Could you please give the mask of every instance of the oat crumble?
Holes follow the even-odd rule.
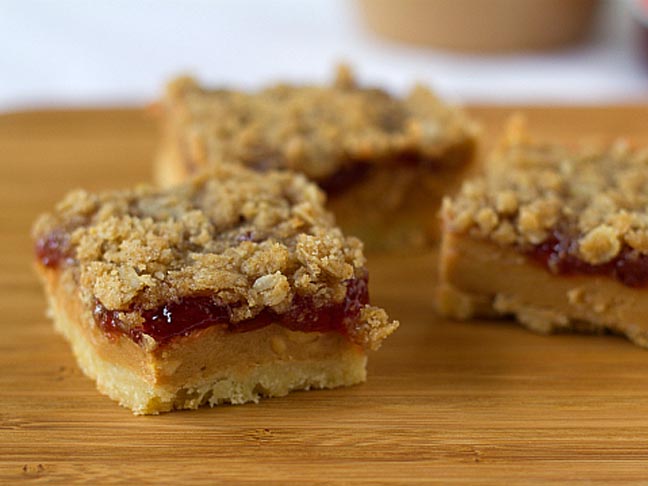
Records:
[[[184,156],[190,164],[200,167],[228,160],[237,160],[256,169],[289,168],[303,173],[313,180],[323,181],[354,163],[382,164],[395,162],[399,157],[418,158],[442,164],[460,163],[453,160],[445,160],[443,156],[450,148],[474,144],[476,128],[460,110],[445,105],[427,88],[418,85],[404,99],[396,98],[379,89],[359,87],[348,66],[338,68],[337,78],[331,86],[300,86],[280,84],[252,94],[224,89],[205,89],[192,78],[182,77],[170,83],[163,103],[171,139],[177,138]]]
[[[557,145],[541,144],[530,139],[522,119],[512,119],[503,144],[491,155],[484,176],[465,182],[457,197],[444,199],[442,210],[444,222],[448,230],[489,239],[502,245],[518,245],[523,248],[542,243],[556,230],[568,235],[576,243],[575,256],[587,263],[594,265],[610,262],[627,246],[640,254],[648,254],[648,149],[632,149],[627,142],[620,140],[603,150],[595,148],[569,148]]]
[[[323,207],[324,197],[321,191],[302,176],[284,172],[256,173],[230,163],[204,173],[175,188],[163,190],[144,185],[131,190],[93,194],[83,191],[71,192],[51,213],[41,216],[34,225],[33,236],[38,241],[56,234],[70,258],[61,270],[72,273],[84,304],[91,308],[96,298],[106,309],[120,311],[119,318],[133,328],[141,323],[140,310],[156,308],[167,302],[194,295],[214,295],[224,304],[234,304],[232,322],[252,318],[266,306],[279,313],[285,312],[295,295],[310,296],[316,305],[342,301],[346,293],[345,280],[364,277],[366,271],[361,241],[353,237],[345,237],[335,225],[331,216]],[[372,347],[384,332],[391,333],[397,324],[388,320],[383,310],[368,306],[362,311],[368,347]]]

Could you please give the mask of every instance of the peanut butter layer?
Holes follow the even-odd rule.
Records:
[[[112,312],[124,333],[141,326],[147,310],[158,309],[171,302],[181,302],[184,298],[209,296],[228,309],[230,322],[248,321],[267,309],[278,315],[294,310],[293,302],[306,300],[313,309],[344,301],[350,283],[366,277],[365,262],[360,241],[343,235],[323,206],[322,192],[302,176],[276,172],[259,174],[231,163],[213,169],[175,188],[162,190],[149,186],[141,186],[131,190],[93,194],[76,190],[58,204],[54,212],[41,216],[35,224],[33,232],[40,262],[43,266],[70,273],[85,308]],[[353,340],[366,347],[374,348],[399,325],[389,320],[383,310],[365,304],[357,313],[356,330],[362,334]]]
[[[176,138],[180,154],[193,169],[229,160],[236,160],[258,170],[288,168],[301,172],[325,187],[337,184],[340,178],[348,178],[348,171],[357,164],[381,165],[417,161],[456,165],[466,164],[465,158],[445,156],[458,147],[473,146],[476,129],[462,112],[441,102],[429,89],[418,85],[404,99],[396,98],[379,89],[358,86],[348,68],[341,67],[332,86],[300,86],[281,84],[251,94],[225,89],[205,89],[192,78],[180,78],[170,84],[163,102],[169,138]]]
[[[568,265],[584,273],[601,270],[608,264],[615,267],[609,271],[616,272],[620,260],[632,263],[648,255],[648,150],[633,149],[627,142],[621,140],[605,148],[585,147],[567,147],[533,141],[527,134],[522,119],[513,119],[503,143],[491,156],[481,177],[465,182],[456,197],[444,199],[442,212],[445,231],[491,241],[500,245],[517,247],[520,251],[532,254],[538,249],[551,252],[543,262],[554,272],[561,273]]]

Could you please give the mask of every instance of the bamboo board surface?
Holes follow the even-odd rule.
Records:
[[[373,257],[370,262],[372,297],[403,324],[370,360],[368,383],[348,389],[294,393],[287,397],[262,401],[259,405],[229,406],[138,418],[94,390],[94,384],[80,373],[64,340],[56,334],[44,313],[44,298],[31,267],[30,226],[38,213],[48,209],[71,188],[116,188],[148,179],[157,136],[154,123],[139,110],[25,112],[0,116],[0,368],[0,483],[92,481],[96,483],[147,481],[198,483],[282,484],[305,481],[324,484],[465,483],[563,483],[578,479],[595,483],[648,483],[648,352],[614,336],[536,336],[509,322],[450,323],[434,316],[431,297],[434,274],[434,257]],[[648,146],[648,106],[596,108],[523,108],[537,134],[563,140],[626,135]],[[487,139],[497,132],[510,109],[474,107],[471,112],[484,124]]]

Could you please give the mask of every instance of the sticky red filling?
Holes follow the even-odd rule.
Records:
[[[185,336],[196,330],[216,325],[225,325],[228,332],[247,332],[275,323],[292,330],[306,332],[339,332],[353,340],[356,335],[360,311],[369,301],[367,275],[345,281],[347,291],[344,299],[340,302],[317,306],[311,296],[295,296],[287,311],[280,314],[269,308],[264,309],[253,318],[236,322],[232,322],[231,315],[238,304],[223,304],[209,296],[198,296],[186,297],[151,310],[140,310],[145,323],[135,328],[129,328],[119,318],[118,312],[107,309],[98,301],[93,312],[95,320],[99,327],[110,335],[121,334],[129,335],[134,342],[141,343],[143,334],[151,336],[159,343],[164,343],[178,336]],[[56,268],[72,259],[66,234],[62,231],[54,231],[47,236],[38,240],[35,247],[36,256],[44,267]]]
[[[36,256],[43,266],[50,268],[57,268],[61,263],[70,258],[69,251],[68,239],[65,233],[61,230],[54,230],[45,237],[40,238],[36,243],[35,248]]]
[[[648,256],[639,253],[628,246],[624,246],[616,257],[608,262],[596,265],[585,262],[577,257],[578,245],[577,239],[555,230],[550,237],[542,243],[531,248],[527,253],[532,259],[544,266],[553,273],[561,275],[597,275],[610,277],[615,279],[627,286],[634,287],[642,287],[648,285]]]
[[[108,310],[98,301],[94,310],[94,318],[99,327],[108,334],[127,334],[134,342],[141,343],[143,334],[151,336],[156,342],[163,344],[178,336],[186,336],[197,330],[216,325],[225,325],[228,332],[246,332],[261,328],[274,323],[295,331],[310,332],[339,332],[353,340],[356,333],[360,311],[369,301],[367,277],[346,280],[347,291],[344,299],[338,303],[316,306],[312,298],[307,296],[296,296],[287,312],[280,314],[269,308],[265,308],[253,318],[236,322],[231,321],[232,312],[237,306],[217,302],[214,298],[206,296],[185,297],[176,302],[166,304],[155,309],[140,311],[145,323],[135,328],[129,328],[121,322],[116,311]]]

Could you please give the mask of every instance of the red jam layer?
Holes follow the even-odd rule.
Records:
[[[603,264],[593,265],[581,260],[576,256],[578,251],[578,244],[577,240],[557,231],[556,231],[543,243],[532,248],[527,253],[533,260],[543,265],[553,273],[561,275],[594,275],[611,277],[630,287],[643,287],[648,285],[648,256],[641,254],[626,245],[615,258]]]
[[[50,268],[55,268],[61,265],[62,263],[70,258],[68,240],[67,234],[60,230],[54,230],[45,237],[40,238],[36,243],[35,250],[36,256],[43,266]]]
[[[216,302],[213,298],[204,296],[186,297],[177,302],[170,303],[152,310],[147,310],[140,312],[145,322],[140,326],[129,330],[119,319],[116,311],[107,310],[102,304],[97,303],[94,312],[95,321],[103,331],[109,334],[121,333],[129,335],[131,339],[137,343],[141,343],[143,334],[151,336],[156,342],[163,344],[178,336],[186,336],[194,331],[216,325],[227,325],[227,332],[246,332],[261,328],[274,323],[295,331],[310,332],[339,332],[353,339],[360,312],[369,301],[367,277],[346,280],[347,290],[345,298],[342,302],[316,307],[311,297],[296,296],[287,312],[280,314],[266,307],[256,317],[243,321],[231,322],[231,314],[235,306]]]

